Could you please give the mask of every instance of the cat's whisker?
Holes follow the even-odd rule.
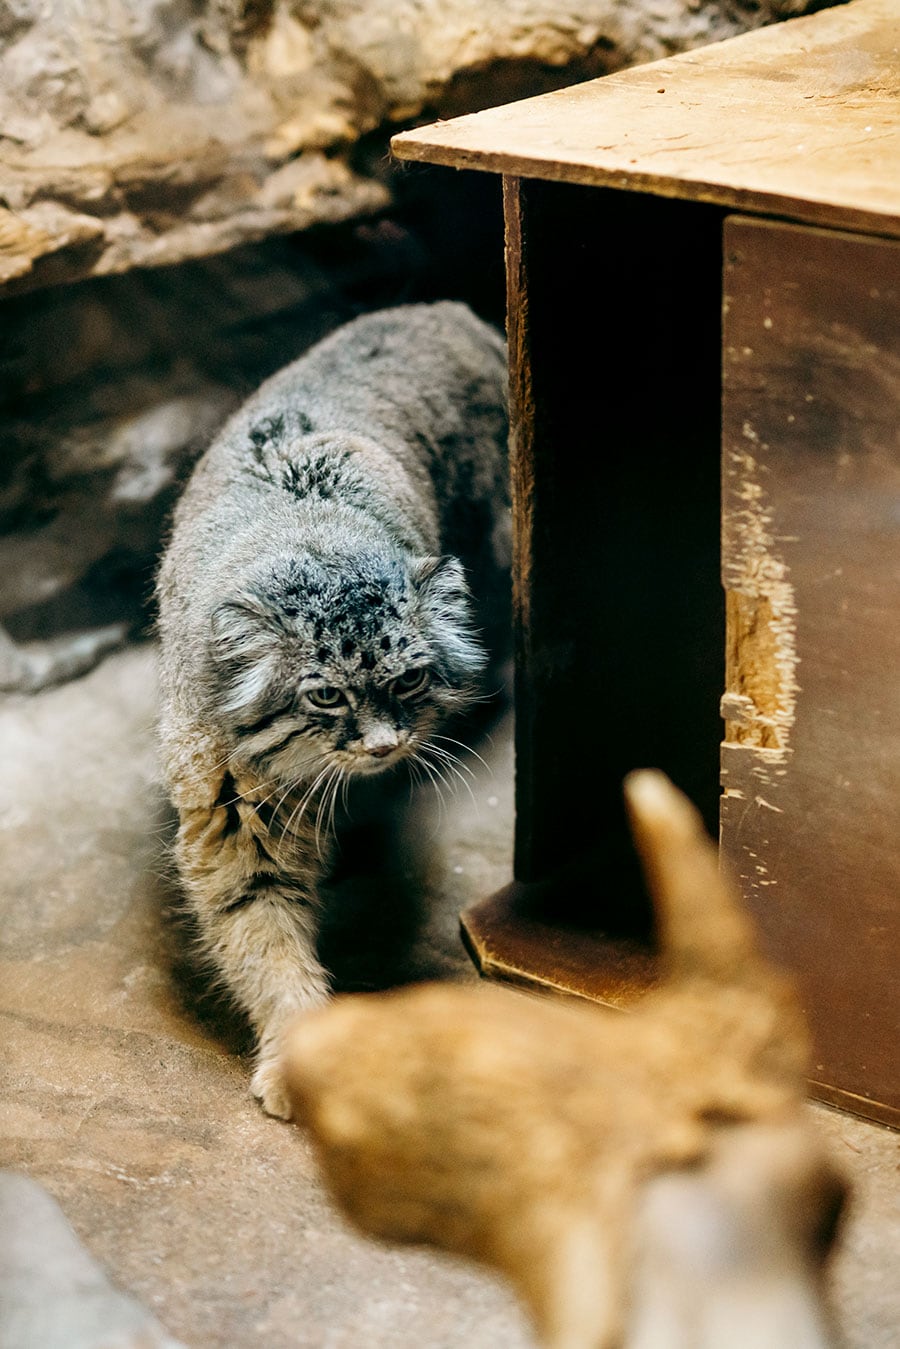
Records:
[[[409,801],[412,802],[415,791],[422,786],[422,776],[419,770],[415,757],[410,757],[405,760],[410,773]]]
[[[287,798],[295,791],[302,786],[309,773],[315,773],[315,769],[320,765],[326,763],[327,756],[319,755],[309,766],[290,783],[279,799],[273,810],[273,818],[277,816]],[[260,805],[264,804],[273,797],[278,789],[277,787]],[[310,790],[313,790],[319,778],[314,776]],[[305,805],[306,797],[304,797],[302,805]],[[285,830],[281,831],[283,838]]]
[[[298,804],[291,812],[282,830],[276,856],[276,862],[281,863],[281,851],[286,842],[286,837],[289,831],[293,832],[295,819],[298,825],[307,806],[319,785],[328,774],[331,766],[326,765],[313,780]],[[301,778],[288,791],[281,799],[282,802],[290,792],[300,785]],[[275,811],[280,808],[281,801]]]
[[[270,792],[258,802],[254,803],[252,814],[257,815],[260,809],[270,801],[280,789],[282,785],[281,781],[276,781],[272,791]],[[276,814],[279,808],[286,795],[291,791],[295,790],[302,779],[296,779],[288,789],[288,792],[284,794],[272,814]],[[275,780],[260,785],[264,788],[271,785]]]
[[[440,788],[441,779],[437,776],[436,771],[427,761],[420,750],[416,756],[416,760],[420,766],[424,769],[431,781],[437,797],[439,805],[439,820],[443,819],[445,808],[444,798]]]
[[[261,790],[263,790],[272,785],[273,779],[269,781],[257,784],[247,792],[236,791],[235,795],[227,801],[220,803],[227,806],[235,804],[240,801],[245,803],[250,802],[253,807],[251,813],[256,814],[260,806],[264,804],[270,797],[265,797],[261,802],[256,802],[252,800],[251,793]],[[281,784],[277,784],[270,795],[274,795]]]
[[[406,760],[411,774],[409,798],[411,804],[416,791],[424,791],[429,787],[433,787],[438,798],[439,804],[437,819],[430,821],[429,838],[436,839],[439,833],[443,813],[441,799],[433,780],[427,782],[422,770],[422,765],[417,755]]]
[[[494,770],[480,754],[470,746],[459,740],[445,735],[433,735],[430,741],[443,741],[458,746],[471,755],[481,763],[487,772],[493,776]]]
[[[272,811],[273,823],[288,797],[302,785],[303,777],[297,777],[288,785],[282,793]],[[266,800],[260,803],[260,806],[266,803],[278,792],[277,786]],[[282,833],[282,838],[285,832],[283,828]]]
[[[234,746],[219,760],[213,763],[210,768],[210,774],[214,774],[220,770],[232,764],[234,760],[234,756],[238,753],[240,746]]]
[[[449,766],[443,764],[440,761],[430,764],[443,784],[451,795],[456,795],[456,783],[447,776],[449,770]],[[463,779],[459,778],[463,785],[467,785]]]
[[[338,764],[338,772],[334,788],[332,794],[328,826],[329,830],[329,834],[333,836],[336,832],[335,823],[336,812],[338,803],[339,794],[344,795],[346,787],[346,774],[342,766]]]
[[[315,818],[315,827],[314,840],[317,854],[321,861],[323,855],[321,843],[323,814],[327,816],[327,806],[328,794],[336,775],[340,767],[331,761],[323,772],[324,780],[317,804]]]
[[[325,841],[335,833],[335,814],[338,794],[344,778],[344,770],[341,764],[337,762],[334,766],[334,771],[323,793],[323,803],[325,803]],[[317,851],[319,848],[318,830],[317,832]],[[319,851],[319,858],[323,857],[321,851]]]
[[[294,807],[281,829],[276,847],[274,860],[279,867],[282,863],[283,851],[287,845],[287,837],[289,832],[293,834],[293,823],[296,814],[298,824],[302,817],[303,809],[307,799],[305,795],[298,806]],[[278,812],[290,793],[298,788],[301,784],[300,780],[296,780],[282,795],[274,809],[272,819],[273,826],[277,819]]]
[[[480,694],[474,697],[473,701],[481,703],[487,703],[504,694],[508,691],[506,683],[502,683],[490,689],[485,690]]]
[[[429,742],[426,747],[430,752],[438,756],[440,760],[455,771],[465,772],[471,780],[476,780],[477,774],[456,755],[442,747]]]
[[[340,770],[338,766],[332,765],[328,778],[323,789],[316,817],[316,832],[315,836],[317,853],[321,861],[323,854],[322,843],[323,837],[326,842],[329,836],[329,827],[328,820],[331,795]]]
[[[485,705],[494,701],[498,694],[503,692],[502,687],[492,691],[483,692],[475,685],[463,686],[455,689],[445,705],[452,710],[465,710],[477,705]]]
[[[456,784],[450,783],[441,770],[440,765],[449,772],[453,774],[454,778],[465,788],[473,804],[477,806],[477,801],[469,781],[459,771],[466,766],[460,764],[446,752],[433,745],[427,745],[424,749],[439,756],[435,767],[450,790],[454,790]]]
[[[278,816],[286,800],[301,787],[303,779],[299,777],[292,781],[282,793],[271,812],[271,820],[273,828],[277,820]],[[276,855],[276,860],[280,862],[280,850],[293,819],[293,811],[289,816],[281,831],[278,847],[279,851]],[[269,797],[257,807],[257,811],[271,798]],[[274,796],[277,789],[270,794]]]
[[[443,747],[427,741],[424,747],[428,753],[432,754],[443,764],[454,771],[454,773],[464,772],[468,779],[476,780],[477,776],[470,766],[466,765],[459,756]]]

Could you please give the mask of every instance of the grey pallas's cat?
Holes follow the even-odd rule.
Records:
[[[167,785],[180,817],[175,859],[204,954],[254,1027],[258,1043],[252,1089],[270,1114],[290,1115],[277,1061],[281,1028],[291,1014],[325,1000],[330,982],[316,955],[318,892],[334,805],[348,778],[382,772],[406,759],[437,769],[448,753],[438,737],[443,722],[473,697],[486,660],[465,569],[470,569],[473,593],[495,591],[508,566],[506,357],[503,339],[461,304],[445,302],[385,310],[353,320],[267,381],[230,420],[197,466],[177,509],[158,579],[162,758]]]

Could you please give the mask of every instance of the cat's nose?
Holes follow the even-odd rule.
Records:
[[[395,743],[384,743],[367,746],[367,751],[369,755],[380,758],[389,755],[397,747]]]
[[[367,728],[362,738],[362,748],[368,756],[379,758],[385,757],[396,751],[399,746],[401,737],[396,728],[389,725],[374,725]]]

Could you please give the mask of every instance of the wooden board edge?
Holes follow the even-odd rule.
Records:
[[[438,123],[418,131],[400,133],[391,140],[391,152],[398,161],[425,163],[461,170],[479,171],[520,178],[597,187],[721,207],[731,211],[793,223],[848,230],[888,239],[900,239],[900,218],[889,209],[882,212],[842,206],[808,197],[791,197],[769,192],[709,183],[699,179],[661,177],[648,173],[623,174],[620,170],[539,158],[535,156],[515,156],[451,146],[437,138],[429,140],[423,133],[442,126]]]
[[[809,1096],[816,1101],[838,1110],[896,1130],[900,1130],[900,1107],[894,1106],[810,1079],[807,1084]]]

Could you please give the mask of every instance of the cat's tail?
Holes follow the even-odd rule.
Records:
[[[742,911],[734,884],[720,868],[716,847],[707,834],[699,812],[660,770],[642,770],[631,773],[625,780],[624,791],[632,832],[655,910],[660,951],[671,978],[699,976],[721,984],[745,984],[762,966],[751,924]]]

